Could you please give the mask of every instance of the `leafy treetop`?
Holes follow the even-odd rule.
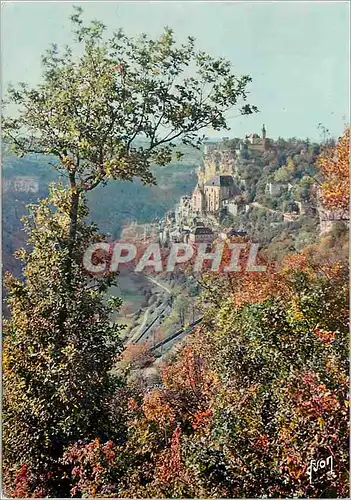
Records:
[[[159,38],[153,40],[142,34],[137,38],[130,38],[120,29],[106,40],[106,28],[101,22],[93,21],[88,25],[83,24],[81,7],[76,7],[71,17],[73,32],[80,50],[76,51],[68,46],[61,52],[55,44],[42,56],[43,70],[43,81],[33,89],[24,83],[19,84],[19,88],[9,87],[9,101],[18,107],[18,116],[5,118],[3,124],[5,136],[14,146],[19,155],[35,152],[56,156],[59,161],[56,167],[68,175],[72,188],[80,192],[89,190],[110,178],[131,180],[138,175],[146,184],[155,182],[149,166],[153,163],[163,165],[170,162],[175,139],[198,147],[204,137],[196,135],[205,128],[228,129],[224,112],[238,104],[241,115],[256,112],[257,108],[246,103],[249,76],[235,76],[229,62],[223,58],[216,59],[195,48],[195,39],[189,36],[185,44],[177,44],[173,31],[167,27]]]

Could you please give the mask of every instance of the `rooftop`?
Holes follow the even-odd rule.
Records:
[[[232,228],[228,233],[228,235],[233,236],[246,236],[247,234],[247,232],[243,230],[238,230],[234,228]]]
[[[221,187],[228,186],[233,186],[234,182],[233,177],[228,175],[220,175],[214,177],[205,183],[205,186],[223,186]]]
[[[213,234],[213,232],[210,228],[202,227],[197,227],[193,230],[193,234],[197,235],[204,234]]]

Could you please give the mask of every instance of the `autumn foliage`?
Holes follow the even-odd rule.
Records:
[[[324,178],[321,188],[322,201],[326,208],[333,210],[339,210],[343,212],[348,212],[349,208],[350,188],[350,127],[348,127],[338,141],[335,147],[327,147],[320,156],[317,163]]]
[[[348,493],[348,386],[349,382],[347,356],[348,334],[348,270],[345,262],[320,262],[314,251],[307,247],[301,254],[288,256],[279,269],[269,269],[269,281],[265,291],[258,290],[258,278],[244,274],[236,278],[235,287],[229,277],[219,273],[206,280],[207,288],[213,288],[215,301],[211,303],[211,293],[207,294],[204,320],[178,353],[160,367],[161,385],[144,391],[137,388],[127,403],[128,436],[121,445],[108,444],[117,456],[110,463],[105,456],[107,444],[97,442],[75,445],[69,451],[71,468],[75,475],[74,492],[102,496],[137,497],[196,497],[219,498],[254,497],[265,495],[269,497],[306,497],[333,496],[346,497]],[[311,460],[325,459],[333,456],[334,470],[332,474],[322,471],[310,482],[307,470]],[[76,452],[77,447],[98,453],[89,466],[84,458],[84,481],[78,474],[82,463]],[[243,293],[246,285],[251,292]],[[123,465],[118,456],[123,456]]]
[[[150,350],[150,346],[145,342],[142,342],[138,344],[128,344],[123,351],[120,356],[119,361],[119,366],[124,369],[133,368],[138,368],[143,367],[151,363],[154,359],[154,358]]]
[[[229,263],[230,254],[226,249],[219,272],[202,274],[202,322],[175,352],[159,364],[157,387],[148,387],[126,377],[132,371],[142,370],[155,361],[148,344],[128,344],[117,359],[120,377],[105,393],[103,419],[94,419],[94,426],[81,432],[72,422],[75,433],[65,431],[58,447],[53,439],[50,444],[51,461],[47,466],[38,466],[33,457],[34,443],[18,442],[28,450],[27,459],[5,469],[4,484],[10,497],[46,497],[64,491],[73,497],[167,498],[171,497],[226,498],[267,496],[272,497],[346,497],[348,493],[349,434],[348,417],[348,337],[349,308],[348,297],[348,263],[337,250],[344,239],[330,235],[328,240],[310,245],[297,254],[288,255],[278,266],[261,254],[257,264],[266,266],[265,272],[248,272],[243,265],[242,272],[224,273],[222,267]],[[38,371],[41,365],[31,365],[35,337],[26,335],[29,320],[23,311],[23,286],[14,278],[9,278],[17,335],[5,340],[4,369],[8,381],[17,380],[18,362],[22,360],[36,372],[33,382],[48,376],[47,368]],[[325,459],[333,456],[334,472],[320,471],[311,484],[307,470],[311,460]],[[61,405],[62,416],[54,412],[45,428],[48,436],[54,427],[66,425],[66,406]],[[17,412],[15,386],[8,383],[5,411]],[[45,338],[47,322],[43,314],[30,324],[39,338]],[[28,426],[33,424],[33,417],[42,407],[35,400],[26,415]],[[67,346],[63,351],[65,361],[70,362],[72,350]],[[247,262],[249,246],[241,254],[239,265]],[[14,443],[27,430],[9,434]],[[88,415],[82,408],[79,416],[83,425]],[[88,310],[86,330],[91,328],[91,309]],[[94,386],[90,388],[88,406],[94,395]],[[69,394],[82,394],[73,385]],[[92,373],[87,369],[84,375],[90,381]],[[21,348],[25,339],[29,347],[26,351]],[[21,332],[22,343],[15,342]],[[43,413],[42,420],[48,421],[47,415]],[[108,338],[103,347],[108,349]]]

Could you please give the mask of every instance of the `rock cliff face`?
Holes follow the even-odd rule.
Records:
[[[229,149],[225,143],[210,143],[205,146],[203,160],[197,171],[198,183],[192,195],[191,206],[196,214],[220,212],[222,201],[228,199],[237,194],[238,190],[235,186],[234,179],[236,164],[235,153]]]
[[[225,149],[219,149],[204,155],[203,163],[197,172],[198,174],[199,184],[203,185],[217,175],[233,175],[235,171],[235,160],[233,156],[229,150]]]

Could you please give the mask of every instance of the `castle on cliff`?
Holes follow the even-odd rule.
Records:
[[[260,135],[253,133],[246,135],[245,139],[239,141],[238,145],[234,152],[227,147],[225,142],[206,142],[204,148],[204,155],[202,165],[197,169],[198,183],[191,197],[187,202],[192,212],[198,215],[205,214],[209,214],[218,215],[223,208],[236,216],[238,196],[240,198],[241,191],[235,182],[236,164],[245,151],[254,151],[263,152],[267,149],[268,141],[266,135],[266,129],[264,124]]]
[[[251,151],[256,151],[263,152],[267,149],[268,145],[268,140],[266,136],[266,129],[264,124],[261,131],[261,137],[257,134],[253,133],[246,135],[245,140],[244,142],[243,140],[243,146],[245,146]]]

